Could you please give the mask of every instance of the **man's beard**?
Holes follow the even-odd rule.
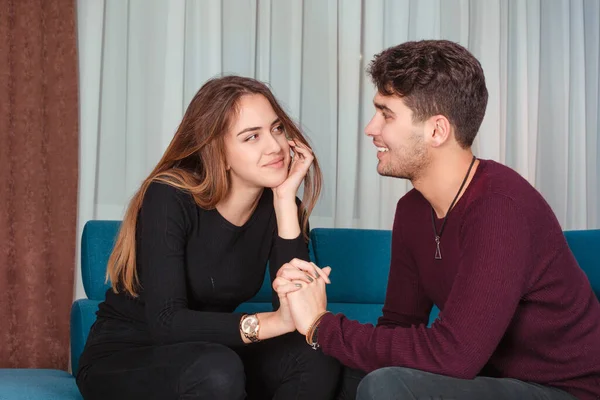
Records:
[[[413,181],[417,180],[429,163],[429,155],[421,137],[417,135],[411,147],[406,146],[398,149],[389,149],[386,162],[382,166],[382,160],[379,161],[378,169],[378,173],[383,176],[393,177]]]

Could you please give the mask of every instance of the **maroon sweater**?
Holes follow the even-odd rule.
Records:
[[[435,245],[430,205],[418,191],[412,190],[398,202],[392,237],[392,257],[386,299],[377,327],[349,320],[342,315],[328,314],[321,322],[318,339],[325,353],[335,357],[348,366],[368,372],[382,367],[401,366],[469,380],[477,376],[508,377],[560,388],[583,400],[600,399],[600,305],[585,274],[579,267],[567,244],[560,226],[548,204],[528,182],[511,169],[492,161],[482,160],[464,194],[450,213],[441,240],[441,260],[435,260]],[[427,322],[433,303],[441,309],[439,319],[428,329]],[[443,221],[438,219],[438,231]]]

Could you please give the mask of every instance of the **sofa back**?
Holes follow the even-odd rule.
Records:
[[[332,266],[331,278],[333,283],[327,288],[328,300],[333,302],[348,303],[382,304],[384,303],[391,256],[391,231],[379,230],[324,228],[316,228],[311,231],[311,243],[314,250],[315,262],[319,267]]]
[[[595,247],[600,245],[600,229],[594,230],[579,230],[565,231],[565,235],[567,242],[577,261],[580,267],[586,274],[590,282],[592,288],[597,298],[600,299],[600,262],[598,259],[598,248]]]
[[[335,284],[328,288],[328,299],[335,302],[352,303],[383,303],[385,295],[391,257],[391,230],[380,230],[325,228],[316,228],[311,231],[311,238],[316,264],[322,267],[329,265],[333,268],[332,274]],[[573,230],[564,232],[566,240],[580,267],[584,271],[588,278],[595,294],[600,300],[600,262],[597,257],[598,251],[595,246],[600,246],[600,229],[596,230]]]
[[[82,234],[81,251],[81,257],[82,279],[85,292],[88,299],[104,301],[106,290],[110,287],[110,283],[105,282],[107,264],[115,242],[122,221],[88,221],[85,226]]]

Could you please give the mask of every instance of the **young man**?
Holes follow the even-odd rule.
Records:
[[[600,304],[568,246],[560,226],[548,204],[528,182],[511,169],[493,161],[477,159],[470,149],[484,116],[488,95],[481,65],[465,48],[447,41],[423,41],[403,43],[377,54],[368,71],[378,90],[373,102],[377,111],[365,130],[377,149],[378,174],[410,180],[415,188],[398,201],[392,236],[392,258],[384,311],[376,327],[326,312],[325,282],[319,278],[308,284],[293,280],[298,268],[309,272],[313,266],[295,259],[280,270],[276,290],[286,292],[297,329],[326,354],[333,356],[350,368],[368,373],[358,388],[358,399],[576,399],[585,400],[600,399]],[[441,309],[439,319],[428,329],[427,322],[433,303]]]

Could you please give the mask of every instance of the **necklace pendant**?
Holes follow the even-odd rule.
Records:
[[[436,247],[435,258],[436,260],[440,260],[442,259],[440,247],[440,237],[438,236],[435,237]]]

